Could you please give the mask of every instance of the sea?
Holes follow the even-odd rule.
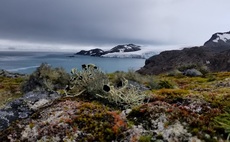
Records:
[[[112,58],[98,57],[86,56],[78,55],[74,55],[74,53],[52,52],[28,52],[8,51],[0,51],[0,69],[3,69],[12,72],[22,73],[25,74],[29,74],[35,71],[37,67],[39,67],[42,63],[46,63],[53,67],[60,67],[64,68],[67,72],[70,72],[72,68],[76,68],[81,69],[81,65],[84,64],[94,64],[100,68],[100,69],[106,73],[111,73],[116,71],[120,71],[137,70],[144,66],[145,60],[146,59],[128,58]]]

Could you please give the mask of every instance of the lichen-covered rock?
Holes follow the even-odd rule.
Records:
[[[134,109],[129,113],[127,118],[132,121],[135,125],[139,125],[143,126],[144,130],[148,132],[151,136],[151,140],[160,140],[172,142],[177,141],[191,141],[195,140],[199,141],[199,139],[205,139],[203,136],[208,133],[215,133],[211,128],[212,123],[211,122],[220,112],[220,110],[216,108],[212,108],[210,104],[204,100],[192,97],[186,97],[183,99],[179,99],[181,100],[172,104],[161,101],[154,101]],[[197,131],[197,130],[199,130],[199,135]],[[197,134],[200,137],[196,137]]]
[[[5,137],[0,138],[1,141],[16,141],[14,140],[23,141],[57,141],[55,142],[62,141],[107,141],[118,140],[123,137],[122,131],[126,131],[127,127],[127,123],[125,118],[121,117],[120,112],[110,110],[106,107],[99,104],[76,101],[67,100],[65,101],[57,102],[51,106],[46,108],[41,111],[37,113],[32,117],[20,122],[16,125],[14,130],[8,131]]]
[[[33,110],[37,110],[46,104],[52,101],[61,97],[61,95],[57,93],[53,93],[42,91],[43,92],[37,91],[31,91],[33,92],[29,92],[24,95],[21,99],[23,99],[29,107],[29,108]]]
[[[26,118],[30,115],[31,115],[33,111],[32,111],[23,99],[18,99],[14,101],[5,106],[5,108],[1,109],[0,112],[0,120],[1,124],[0,126],[0,130],[2,130],[6,128],[14,121],[19,119]]]
[[[56,93],[40,92],[29,92],[22,97],[11,102],[6,105],[5,106],[3,109],[0,109],[0,131],[5,129],[13,122],[19,119],[23,119],[28,117],[35,111],[47,104],[58,98],[60,98],[60,95]]]

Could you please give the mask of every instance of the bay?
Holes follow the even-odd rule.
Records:
[[[137,70],[144,66],[145,60],[146,59],[126,58],[109,58],[95,57],[87,56],[75,55],[74,57],[70,57],[74,54],[72,53],[42,52],[14,52],[4,51],[0,52],[0,69],[4,69],[8,71],[22,73],[29,74],[36,70],[37,67],[42,63],[47,63],[51,65],[53,67],[62,67],[68,72],[70,72],[72,68],[76,68],[81,69],[81,65],[83,64],[87,64],[91,63],[96,65],[103,71],[107,73],[111,73],[116,71],[120,71]]]

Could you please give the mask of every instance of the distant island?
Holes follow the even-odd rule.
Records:
[[[75,55],[95,56],[100,57],[104,57],[121,58],[141,58],[146,59],[156,54],[153,50],[154,49],[143,49],[141,46],[133,44],[124,44],[122,45],[118,45],[109,50],[104,51],[104,50],[98,48],[89,50],[81,50],[81,51],[76,53]]]

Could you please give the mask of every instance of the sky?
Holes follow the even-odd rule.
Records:
[[[111,48],[116,45],[120,44],[133,43],[139,45],[147,46],[151,48],[160,48],[163,50],[170,47],[179,48],[183,46],[196,46],[203,45],[215,32],[225,32],[230,31],[230,0],[0,0],[0,50],[14,49],[21,50],[71,50],[88,49],[96,47],[107,48]]]

